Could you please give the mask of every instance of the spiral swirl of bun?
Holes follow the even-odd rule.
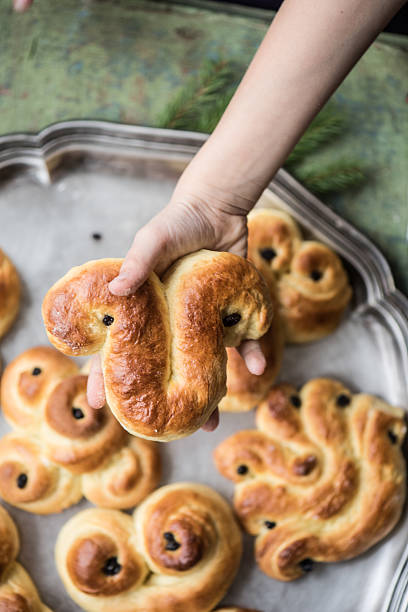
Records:
[[[81,482],[69,472],[48,461],[43,453],[40,441],[35,438],[31,439],[20,434],[11,433],[3,437],[0,441],[0,497],[11,505],[36,514],[47,514],[61,511],[80,500],[82,496]]]
[[[54,348],[36,347],[23,353],[7,366],[2,379],[2,401],[6,418],[18,431],[0,438],[0,495],[9,503],[28,511],[44,514],[59,512],[78,501],[84,495],[95,504],[112,508],[128,508],[135,505],[157,486],[160,476],[160,463],[157,449],[154,443],[135,439],[124,430],[107,407],[95,411],[89,407],[86,397],[87,377],[79,373],[78,367],[67,357],[60,354]],[[13,401],[18,408],[13,412]]]
[[[274,578],[285,581],[296,579],[313,568],[313,561],[328,562],[350,559],[366,551],[389,533],[400,517],[405,496],[405,463],[401,449],[406,430],[403,411],[371,395],[353,394],[339,382],[323,378],[309,381],[299,392],[289,384],[276,385],[259,407],[256,416],[258,430],[241,431],[225,440],[215,451],[215,462],[220,472],[235,483],[234,507],[247,532],[257,536],[255,547],[257,561],[264,572]]]
[[[272,308],[268,287],[254,267],[244,259],[230,253],[200,251],[182,258],[168,271],[162,282],[153,274],[134,294],[127,297],[113,296],[107,285],[118,274],[122,261],[109,259],[94,261],[73,269],[50,289],[43,302],[43,316],[49,340],[62,352],[72,355],[88,355],[101,350],[107,402],[116,417],[127,431],[141,437],[166,441],[191,434],[207,421],[226,391],[226,346],[236,346],[246,338],[257,339],[266,332],[271,322]]]
[[[138,610],[145,612],[177,612],[182,609],[191,612],[209,612],[221,600],[232,581],[238,568],[242,551],[241,534],[230,507],[216,492],[202,485],[182,483],[161,487],[144,500],[132,517],[115,510],[90,509],[79,513],[67,522],[58,536],[56,547],[57,568],[70,596],[85,611],[109,612],[127,612]]]
[[[18,313],[20,302],[21,287],[19,277],[15,268],[11,261],[0,248],[0,338],[8,331],[15,319]]]
[[[29,576],[19,563],[18,564],[15,560],[19,550],[19,539],[17,531],[13,521],[4,508],[0,507],[0,612],[52,612],[41,601],[34,585]]]
[[[52,348],[44,346],[39,346],[27,350],[11,362],[4,371],[1,381],[1,391],[0,400],[4,416],[13,428],[27,432],[38,428],[42,421],[46,403],[51,391],[57,383],[68,377],[78,373],[78,368],[72,360]]]
[[[259,209],[251,212],[248,217],[248,257],[262,274],[273,289],[276,282],[281,317],[285,327],[286,337],[289,342],[298,343],[316,340],[333,332],[338,325],[351,298],[351,290],[346,273],[339,257],[327,246],[317,241],[303,240],[298,226],[287,213],[273,209]]]

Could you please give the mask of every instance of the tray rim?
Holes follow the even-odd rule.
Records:
[[[207,139],[208,135],[199,133],[139,126],[98,120],[69,120],[51,124],[37,133],[17,133],[0,136],[0,173],[6,169],[34,169],[45,184],[50,182],[49,165],[52,159],[69,151],[110,149],[134,155],[138,151],[155,158],[166,152],[171,152],[188,159],[192,157]],[[398,344],[408,385],[408,298],[396,288],[393,276],[387,260],[373,242],[351,224],[344,220],[305,188],[284,169],[279,169],[268,188],[275,195],[288,202],[288,208],[301,222],[327,241],[360,273],[366,288],[366,301],[362,306],[377,312],[388,324]],[[408,596],[408,544],[395,571],[384,601],[382,612],[403,612],[404,601]]]

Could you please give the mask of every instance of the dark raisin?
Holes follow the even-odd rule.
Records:
[[[32,371],[32,375],[34,376],[38,376],[42,372],[41,368],[37,367],[34,367]]]
[[[264,523],[265,527],[270,530],[276,527],[276,522],[267,520]]]
[[[292,405],[296,408],[300,408],[301,406],[301,400],[299,396],[297,395],[294,395],[290,396],[290,401]]]
[[[180,543],[177,542],[172,532],[164,532],[163,536],[165,537],[166,543],[165,549],[170,551],[174,551],[178,549],[180,547]]]
[[[121,571],[122,567],[120,563],[118,563],[117,557],[113,556],[113,557],[108,558],[103,567],[102,570],[103,573],[108,576],[113,576],[117,574]]]
[[[28,478],[26,474],[25,473],[21,473],[17,478],[17,485],[19,489],[24,489],[28,481]]]
[[[299,565],[303,572],[307,573],[312,571],[314,568],[314,563],[313,559],[309,558],[305,558],[299,562]]]
[[[315,282],[317,282],[321,279],[323,275],[321,271],[317,270],[312,270],[310,274],[311,279]]]
[[[96,232],[94,233],[92,233],[92,238],[96,241],[97,241],[101,240],[102,236],[100,233]]]
[[[104,325],[109,326],[114,322],[114,317],[113,317],[109,315],[105,315],[102,320],[104,324]]]
[[[392,444],[396,444],[398,440],[398,438],[396,434],[391,430],[388,430],[387,434]]]
[[[236,325],[241,319],[241,315],[238,313],[233,313],[229,315],[226,315],[223,319],[223,325],[226,327],[230,327]]]
[[[351,402],[351,401],[350,397],[344,394],[340,394],[337,398],[336,401],[336,405],[340,407],[344,407],[348,406]]]
[[[78,420],[84,418],[85,415],[84,415],[83,411],[79,408],[73,407],[72,410],[73,417]]]
[[[248,467],[246,465],[242,464],[237,467],[237,470],[236,470],[239,475],[243,475],[247,473],[248,471]]]
[[[272,248],[264,248],[259,250],[259,252],[262,258],[269,262],[275,258],[277,254],[275,250]]]

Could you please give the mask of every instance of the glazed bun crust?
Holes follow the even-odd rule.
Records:
[[[66,355],[87,355],[101,351],[107,401],[113,413],[127,431],[141,437],[165,441],[189,435],[205,423],[226,392],[226,346],[238,346],[243,339],[258,339],[268,330],[272,315],[272,305],[267,285],[253,266],[244,259],[230,253],[200,251],[180,259],[167,273],[162,282],[153,274],[133,295],[126,297],[112,296],[107,285],[119,272],[122,261],[109,259],[94,261],[73,269],[50,289],[43,302],[43,316],[49,340]]]
[[[15,560],[19,550],[19,539],[16,527],[6,510],[0,506],[0,612],[51,612],[40,600],[38,593],[30,578],[23,568]]]
[[[235,576],[241,557],[242,547],[240,531],[229,506],[217,493],[205,486],[187,483],[181,483],[160,488],[148,497],[137,509],[132,517],[113,510],[91,509],[79,513],[66,523],[58,536],[56,548],[57,569],[70,596],[85,611],[107,612],[113,609],[118,612],[132,612],[139,609],[145,612],[178,612],[183,609],[192,612],[210,612],[223,596]]]
[[[215,462],[220,472],[236,484],[234,499],[235,509],[246,530],[256,536],[256,558],[262,570],[271,577],[285,581],[296,579],[312,568],[313,561],[326,562],[346,560],[361,554],[386,536],[396,524],[401,514],[405,497],[406,466],[401,449],[406,430],[403,411],[387,404],[376,397],[364,394],[353,394],[339,382],[328,379],[313,379],[298,392],[289,384],[276,385],[259,407],[256,416],[258,429],[239,432],[224,441],[215,451]]]
[[[0,248],[0,338],[8,331],[15,319],[18,313],[20,303],[21,287],[18,274],[14,266],[11,261],[4,252]]]
[[[9,421],[18,431],[0,438],[0,496],[9,503],[30,512],[45,514],[59,512],[80,500],[83,495],[97,505],[121,509],[133,507],[157,486],[160,478],[160,461],[157,447],[154,443],[135,439],[124,430],[106,406],[99,410],[92,409],[88,404],[86,396],[87,376],[81,374],[73,361],[52,348],[36,347],[21,354],[6,369],[3,377],[2,394],[3,408]]]
[[[14,562],[6,570],[0,582],[0,612],[52,612],[40,599],[38,592],[29,575],[19,563]]]
[[[295,343],[299,343],[317,340],[333,332],[339,324],[350,300],[352,293],[346,273],[339,257],[327,246],[317,241],[303,240],[297,224],[287,213],[273,209],[256,208],[248,215],[248,256],[272,287],[276,281],[281,316],[285,329],[287,341]]]

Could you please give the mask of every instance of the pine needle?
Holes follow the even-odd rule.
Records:
[[[297,168],[292,169],[293,175],[307,188],[311,191],[319,195],[331,193],[339,193],[360,186],[367,178],[366,171],[358,161],[353,161],[348,160],[340,160],[322,167],[318,168],[301,169]]]
[[[231,84],[235,78],[233,67],[223,60],[215,61],[207,60],[197,75],[188,79],[184,86],[179,90],[157,119],[156,123],[159,127],[210,132],[215,126],[225,109],[232,95],[231,91]]]
[[[287,159],[286,166],[291,166],[298,163],[311,153],[318,149],[322,144],[331,141],[343,131],[345,122],[343,117],[339,114],[336,108],[332,104],[328,104],[316,117],[310,125],[301,139]]]

